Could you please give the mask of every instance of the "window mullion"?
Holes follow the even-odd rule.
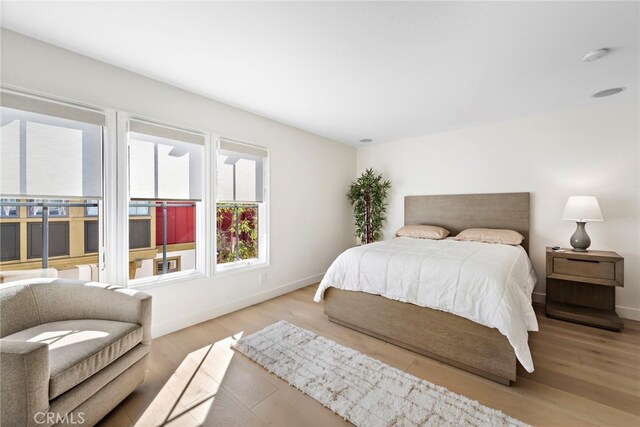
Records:
[[[114,139],[110,152],[113,161],[109,170],[112,174],[109,181],[113,191],[109,193],[112,197],[109,208],[105,215],[106,220],[111,223],[111,230],[110,234],[112,241],[111,249],[109,252],[112,256],[111,268],[109,269],[112,275],[111,281],[115,283],[128,286],[129,276],[129,232],[128,209],[129,176],[128,172],[129,158],[127,139],[127,114],[116,112],[116,130],[112,135]]]
[[[126,278],[120,274],[119,255],[121,240],[118,227],[118,200],[121,183],[123,180],[126,189],[126,178],[118,178],[119,145],[118,140],[119,133],[117,113],[111,109],[106,115],[106,125],[104,130],[103,161],[103,198],[98,209],[98,225],[100,230],[99,239],[99,253],[101,253],[102,265],[100,273],[100,281],[126,286]]]

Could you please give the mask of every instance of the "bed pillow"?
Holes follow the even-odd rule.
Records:
[[[462,231],[455,238],[456,240],[463,241],[473,241],[489,243],[495,243],[511,245],[520,245],[524,239],[522,235],[516,231],[505,229],[470,228]]]
[[[448,230],[442,227],[429,225],[408,225],[399,229],[396,234],[397,237],[401,237],[404,236],[416,238],[438,240],[443,239],[451,233]]]

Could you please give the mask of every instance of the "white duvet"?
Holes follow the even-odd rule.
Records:
[[[534,368],[528,344],[528,331],[538,331],[537,320],[531,304],[531,294],[537,279],[525,250],[519,246],[456,241],[452,239],[434,240],[401,237],[393,239],[348,249],[335,260],[326,273],[316,293],[314,300],[320,303],[327,288],[332,287],[344,290],[361,291],[452,313],[489,327],[496,328],[507,337],[514,350],[519,361],[528,372],[533,372]]]

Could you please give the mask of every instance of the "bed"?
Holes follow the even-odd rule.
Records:
[[[499,228],[515,230],[526,237],[521,246],[498,245],[475,242],[459,242],[452,239],[437,241],[403,237],[350,249],[338,257],[327,272],[316,293],[315,301],[325,300],[325,314],[334,322],[506,385],[516,380],[516,366],[518,359],[528,372],[534,370],[527,341],[529,331],[538,329],[530,298],[536,278],[527,255],[529,236],[529,193],[498,193],[494,194],[415,196],[405,196],[405,225],[422,224],[438,225],[449,229],[452,236],[467,228]]]

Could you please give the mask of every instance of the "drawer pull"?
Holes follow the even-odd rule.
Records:
[[[596,263],[600,263],[600,261],[594,260],[576,259],[570,258],[566,258],[567,260],[577,262],[583,262]]]

